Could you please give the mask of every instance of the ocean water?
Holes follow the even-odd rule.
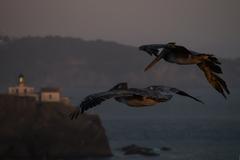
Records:
[[[240,132],[239,121],[231,120],[223,120],[225,119],[218,120],[196,119],[176,119],[159,118],[155,119],[129,119],[125,120],[121,119],[117,120],[107,120],[103,121],[114,155],[111,159],[113,160],[122,159],[150,159],[179,160],[228,160],[237,160],[240,155]],[[119,148],[130,144],[136,144],[142,146],[155,148],[168,147],[172,149],[169,151],[160,151],[160,156],[148,157],[136,155],[130,156],[124,156]]]
[[[109,160],[131,159],[136,160],[148,159],[153,160],[157,159],[170,160],[240,160],[240,90],[236,89],[231,89],[231,94],[227,101],[219,94],[210,89],[202,89],[200,90],[190,90],[188,92],[204,101],[204,105],[187,98],[179,96],[177,96],[170,101],[166,103],[159,104],[153,107],[139,108],[134,108],[128,107],[123,104],[118,103],[113,100],[108,101],[88,111],[89,114],[97,114],[100,116],[111,146],[114,156],[106,159]],[[171,151],[160,151],[160,155],[148,157],[139,155],[131,155],[126,156],[118,149],[130,144],[134,144],[146,147],[158,148],[165,147],[171,148]],[[78,95],[83,98],[85,93],[88,91],[79,93]],[[77,105],[80,101],[79,99],[74,99]]]

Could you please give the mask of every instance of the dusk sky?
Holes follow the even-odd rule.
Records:
[[[136,46],[143,44],[156,43],[165,43],[170,41],[174,41],[191,49],[202,52],[207,52],[222,57],[239,57],[240,43],[240,13],[239,9],[240,5],[240,0],[39,0],[0,0],[0,34],[17,37],[28,36],[39,36],[54,35],[78,37],[87,40],[103,39],[109,41],[115,41],[119,43]]]

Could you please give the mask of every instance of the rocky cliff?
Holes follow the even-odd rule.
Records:
[[[74,106],[69,106],[59,103],[55,103],[37,104],[33,98],[29,97],[23,97],[4,95],[0,95],[0,159],[9,158],[24,158],[34,159],[38,158],[59,157],[59,158],[66,157],[100,156],[110,156],[111,152],[105,132],[98,115],[81,115],[78,119],[73,121],[68,118],[69,113],[74,110]]]

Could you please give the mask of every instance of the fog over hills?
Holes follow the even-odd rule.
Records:
[[[27,82],[37,87],[46,86],[59,86],[63,88],[72,87],[108,87],[113,85],[118,82],[125,81],[129,82],[131,86],[146,86],[150,84],[158,84],[169,85],[179,87],[208,87],[209,85],[203,74],[198,68],[197,66],[181,66],[167,63],[163,60],[147,72],[143,72],[145,67],[153,58],[143,52],[139,51],[138,48],[101,40],[91,41],[87,41],[76,38],[52,36],[46,37],[26,37],[12,40],[7,38],[1,40],[0,47],[0,71],[1,75],[0,82],[2,88],[16,83],[16,77],[21,71],[27,78]],[[236,59],[221,59],[224,75],[221,75],[226,81],[230,87],[239,86],[240,78],[240,58]],[[218,57],[217,52],[215,55]]]

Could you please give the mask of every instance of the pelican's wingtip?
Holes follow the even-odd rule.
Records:
[[[145,72],[149,69],[147,68],[145,68],[144,71]]]

